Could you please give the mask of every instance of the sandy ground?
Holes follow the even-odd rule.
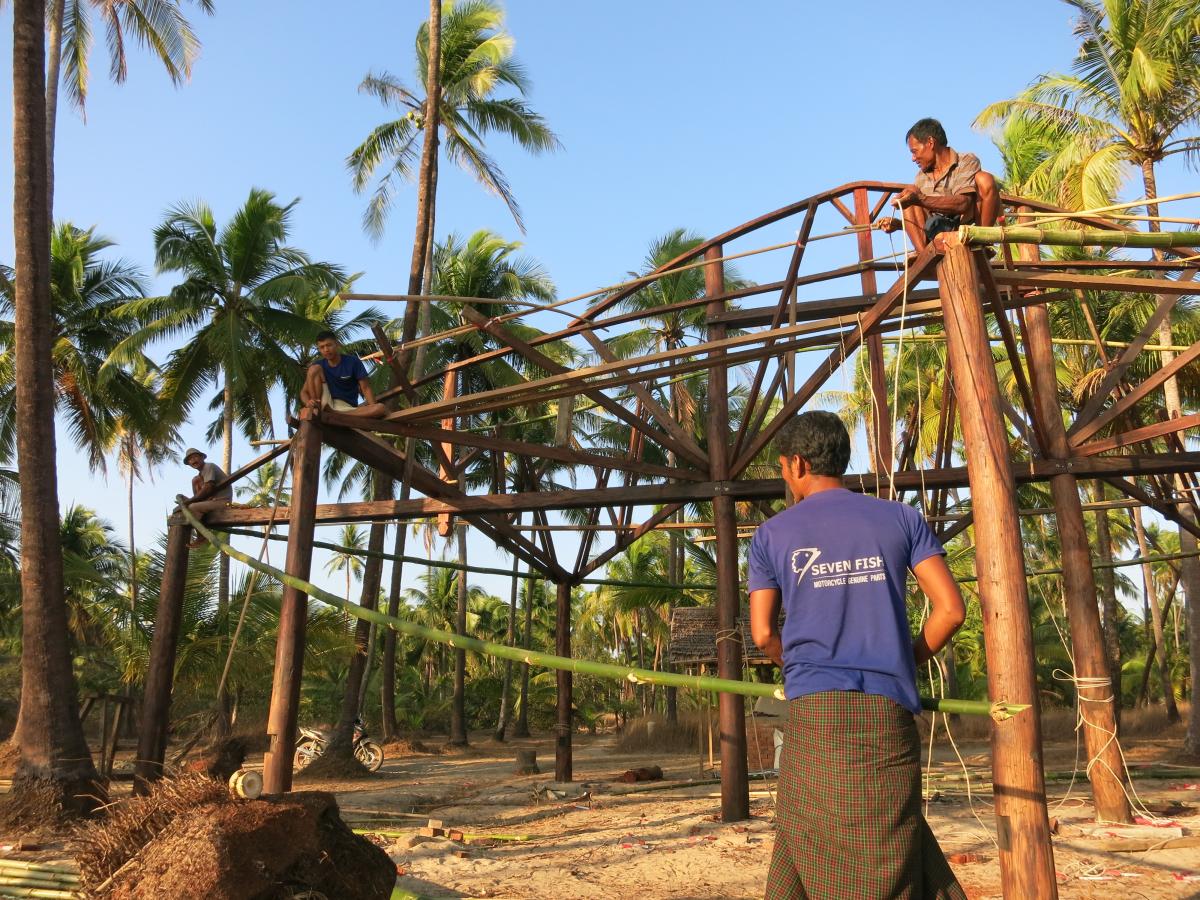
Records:
[[[553,745],[549,739],[496,744],[481,733],[466,753],[389,759],[375,778],[348,782],[305,782],[305,786],[335,790],[346,815],[358,827],[395,832],[375,839],[387,848],[403,874],[399,885],[423,897],[608,898],[627,891],[639,899],[760,897],[774,840],[772,781],[752,782],[752,820],[729,825],[720,822],[717,786],[687,783],[713,776],[702,771],[694,754],[617,755],[613,736],[576,736],[574,796],[558,797],[537,792],[553,779]],[[1107,836],[1091,834],[1093,812],[1078,785],[1068,797],[1066,781],[1051,783],[1051,816],[1059,821],[1055,850],[1061,898],[1200,898],[1200,848],[1128,853],[1100,852],[1088,843]],[[963,769],[948,747],[939,749],[930,769],[928,819],[972,900],[1000,896],[998,863],[993,839],[986,742],[959,742],[974,788],[968,801]],[[1186,807],[1170,817],[1185,835],[1200,834],[1200,791],[1193,782],[1134,778],[1139,797],[1147,803],[1178,802]],[[421,841],[415,836],[428,817],[464,832],[529,836],[529,840],[454,842],[443,838]],[[653,789],[612,782],[623,769],[660,764],[670,784]],[[1177,758],[1179,741],[1163,740],[1130,749],[1131,766]],[[514,749],[536,747],[543,776],[511,775]],[[1075,747],[1066,744],[1047,749],[1048,770],[1071,772]],[[1174,833],[1141,827],[1136,836]]]
[[[329,790],[337,794],[344,818],[389,851],[401,874],[399,886],[421,897],[554,898],[760,898],[774,841],[773,779],[752,781],[751,820],[727,825],[719,821],[719,790],[712,771],[692,754],[616,753],[614,735],[575,735],[575,783],[552,793],[553,741],[550,737],[497,744],[481,732],[467,750],[434,754],[394,753],[375,776],[347,781],[299,780],[295,788]],[[1061,898],[1200,898],[1200,847],[1117,853],[1096,849],[1095,841],[1120,837],[1200,835],[1200,777],[1181,768],[1178,777],[1139,777],[1138,767],[1154,763],[1161,770],[1181,757],[1180,739],[1171,737],[1125,743],[1139,799],[1150,806],[1175,805],[1168,818],[1177,830],[1109,828],[1097,835],[1082,776],[1070,793],[1066,780],[1050,781],[1051,815],[1058,823],[1055,852]],[[1001,897],[989,781],[990,758],[986,741],[958,741],[963,763],[940,741],[927,777],[927,816],[971,900]],[[1047,745],[1047,771],[1070,774],[1075,760],[1073,743]],[[664,769],[665,781],[636,785],[615,782],[616,774],[652,764]],[[513,757],[518,748],[536,749],[543,775],[514,776]],[[432,818],[466,834],[466,840],[420,839],[417,831]],[[61,842],[49,841],[36,852],[0,852],[26,859],[63,857]],[[487,834],[519,836],[525,840],[474,839]],[[968,799],[963,765],[970,774],[972,790]],[[262,765],[260,754],[248,761],[248,768]],[[441,750],[441,740],[425,740],[427,746]]]

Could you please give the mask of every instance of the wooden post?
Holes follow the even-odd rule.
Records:
[[[166,734],[168,725],[176,652],[180,627],[183,597],[187,574],[191,529],[190,525],[171,522],[168,527],[167,545],[143,698],[143,706],[135,766],[134,791],[139,794],[148,793],[151,782],[161,777],[166,749]]]
[[[1057,898],[1057,885],[1045,798],[1039,701],[1034,668],[1034,648],[1016,500],[998,383],[983,315],[975,267],[970,251],[951,236],[938,268],[952,376],[957,396],[971,399],[959,405],[973,509],[986,512],[975,517],[976,564],[983,617],[990,699],[1028,704],[1029,708],[992,728],[993,779],[1002,885],[1005,898]]]
[[[723,492],[713,497],[717,571],[717,668],[719,677],[740,681],[742,666],[741,630],[738,623],[741,604],[738,574],[738,541],[733,497]],[[721,763],[722,820],[728,822],[749,818],[749,797],[744,699],[739,695],[721,693],[719,697],[719,720]],[[728,375],[722,350],[709,354],[713,364],[709,370],[708,450],[711,480],[721,486],[729,479]],[[718,245],[705,250],[705,290],[708,297],[723,294],[722,247]],[[709,325],[709,341],[724,340],[727,328],[722,324]],[[715,300],[706,304],[709,316],[724,312],[724,301]]]
[[[272,691],[267,728],[270,745],[264,761],[263,792],[269,794],[281,794],[291,789],[294,749],[307,620],[307,594],[285,585],[282,596]],[[307,580],[310,573],[322,441],[320,426],[312,418],[303,418],[293,441],[293,477],[285,571],[289,574]]]
[[[571,782],[573,773],[572,744],[573,721],[572,708],[573,679],[571,671],[556,670],[557,714],[555,754],[555,781],[560,782]],[[555,646],[557,656],[570,657],[571,651],[570,618],[571,586],[569,582],[557,582],[556,590]]]
[[[1076,477],[1068,472],[1049,478],[1062,552],[1063,585],[1077,685],[1077,693],[1094,802],[1097,822],[1131,823],[1130,803],[1123,784],[1124,767],[1119,745],[1112,737],[1118,732],[1113,695],[1120,690],[1120,682],[1113,683],[1097,603],[1097,591]],[[1044,304],[1034,304],[1024,310],[1026,353],[1029,365],[1035,416],[1048,445],[1043,450],[1051,459],[1066,459],[1071,456],[1058,395],[1055,364],[1048,311]],[[1039,259],[1037,247],[1026,244],[1017,246],[1022,260]]]
[[[871,430],[874,455],[871,461],[871,468],[878,475],[886,475],[890,487],[894,465],[893,428],[884,359],[882,334],[878,332],[868,334],[865,342],[868,356],[872,411],[867,424]],[[866,225],[871,222],[867,188],[856,188],[853,194],[855,225]],[[869,229],[857,232],[857,246],[860,263],[873,258],[873,233]],[[863,295],[870,298],[878,294],[876,274],[873,269],[867,268],[860,273],[860,281]]]

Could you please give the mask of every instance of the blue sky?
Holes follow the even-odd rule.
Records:
[[[1075,47],[1069,6],[1047,0],[961,5],[954,11],[891,3],[673,2],[552,3],[517,0],[508,5],[508,24],[534,87],[529,101],[560,135],[563,151],[534,159],[498,139],[490,145],[522,204],[526,221],[525,252],[543,263],[564,296],[609,283],[638,267],[652,239],[679,225],[709,235],[836,184],[859,179],[910,180],[913,171],[902,138],[913,120],[931,114],[943,120],[955,148],[977,152],[988,167],[999,162],[989,139],[969,126],[986,103],[1013,95],[1039,73],[1068,67]],[[415,31],[428,10],[424,0],[401,3],[355,2],[332,7],[312,0],[219,0],[216,17],[194,19],[204,47],[189,84],[176,90],[146,53],[133,52],[127,85],[111,84],[101,46],[95,54],[86,125],[64,102],[58,131],[56,215],[115,239],[122,256],[152,271],[152,229],[174,202],[203,198],[224,221],[254,186],[270,190],[286,201],[298,196],[293,244],[363,275],[357,287],[366,292],[400,292],[405,288],[416,194],[402,193],[383,241],[374,244],[359,227],[365,199],[353,193],[344,163],[347,153],[389,113],[355,89],[366,72],[388,70],[413,83]],[[520,237],[504,206],[462,174],[443,165],[438,212],[438,235],[488,228],[514,239]],[[124,522],[124,494],[118,473],[92,474],[60,433],[60,496]],[[185,487],[192,470],[167,465],[136,493],[141,547],[157,537],[174,493]],[[11,208],[11,155],[0,156],[0,208]],[[1187,173],[1180,166],[1163,171],[1160,192],[1183,191]],[[0,260],[12,260],[12,223],[0,219]],[[482,564],[504,564],[496,550],[481,546],[472,555]],[[10,17],[0,28],[0,54],[11,59]],[[10,116],[0,117],[0,144],[11,147]],[[202,414],[184,440],[203,445]],[[764,280],[782,278],[778,261],[760,272]],[[760,278],[759,263],[749,263],[742,274]],[[155,289],[168,290],[172,282],[158,277]],[[252,453],[241,446],[234,464]]]

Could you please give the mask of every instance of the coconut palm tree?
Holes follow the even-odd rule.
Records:
[[[91,229],[82,230],[69,223],[61,223],[53,232],[51,243],[51,368],[55,410],[63,415],[76,447],[86,454],[93,469],[105,470],[105,457],[112,448],[117,434],[127,427],[148,434],[159,430],[150,380],[154,364],[141,352],[126,355],[123,366],[114,364],[113,350],[136,329],[116,314],[127,303],[144,295],[145,280],[139,269],[125,261],[101,258],[114,244]],[[0,367],[0,457],[10,458],[17,423],[15,414],[16,386],[14,360],[18,351],[13,322],[7,319],[15,307],[15,272],[0,266]]]
[[[1091,151],[1133,166],[1140,171],[1149,216],[1158,217],[1156,166],[1169,157],[1184,153],[1193,161],[1200,150],[1200,135],[1195,134],[1200,117],[1200,14],[1193,0],[1066,0],[1080,12],[1076,32],[1082,43],[1071,74],[1047,74],[1038,79],[1017,98],[990,105],[977,120],[983,125],[1015,115],[1068,132],[1081,156]],[[1200,607],[1200,561],[1183,560],[1183,582],[1190,612]],[[1168,379],[1163,387],[1168,415],[1178,417],[1183,411],[1176,378]],[[1186,744],[1190,752],[1200,751],[1200,713],[1190,718]],[[1159,344],[1173,347],[1173,321],[1169,315],[1158,328]],[[1180,531],[1181,545],[1187,553],[1196,550],[1196,538],[1185,529]],[[1200,678],[1200,660],[1194,652],[1191,660],[1193,680]],[[1195,523],[1195,510],[1187,505],[1180,506],[1181,513]],[[1191,619],[1194,633],[1200,626],[1199,613]],[[1164,365],[1173,358],[1173,352],[1161,352]],[[1147,228],[1158,231],[1158,221],[1150,220]]]
[[[363,569],[363,552],[366,548],[364,534],[357,525],[347,524],[340,530],[337,543],[344,549],[334,551],[325,568],[326,573],[332,575],[344,571],[346,578],[346,598],[350,600],[352,580],[361,576]]]
[[[190,77],[192,66],[199,53],[200,43],[182,10],[180,0],[51,0],[48,10],[48,53],[46,77],[46,126],[49,196],[53,199],[55,136],[60,83],[65,75],[65,91],[70,102],[83,114],[90,80],[90,57],[93,44],[93,15],[99,17],[106,30],[111,78],[120,85],[127,77],[127,49],[132,39],[158,58],[173,83],[178,86]],[[214,9],[212,0],[194,0],[203,12],[211,14]]]
[[[538,153],[559,148],[559,140],[524,99],[530,88],[529,79],[513,55],[514,39],[504,28],[504,9],[493,0],[448,0],[442,5],[437,143],[444,147],[446,158],[476,179],[483,187],[504,201],[517,224],[523,231],[520,209],[502,169],[485,151],[484,139],[490,134],[504,134],[529,152]],[[365,76],[359,91],[376,97],[390,109],[404,111],[401,117],[376,127],[347,159],[356,191],[365,191],[381,171],[363,219],[366,230],[376,236],[381,234],[400,182],[412,180],[418,158],[417,141],[424,127],[430,68],[430,31],[427,22],[418,31],[415,50],[420,96],[389,71]],[[432,211],[437,180],[436,163],[427,206]],[[429,222],[418,222],[416,233],[433,235]],[[514,96],[500,96],[507,89]]]
[[[13,0],[13,156],[15,225],[14,344],[19,348],[14,361],[18,459],[20,463],[22,640],[21,668],[23,689],[13,740],[20,754],[12,791],[18,799],[36,784],[58,791],[66,809],[91,808],[96,771],[79,721],[77,695],[69,653],[60,541],[58,533],[58,491],[55,457],[55,391],[46,373],[52,371],[54,332],[51,304],[51,229],[45,125],[45,0]]]
[[[501,303],[485,305],[463,301],[447,300],[439,302],[432,309],[432,327],[439,331],[462,322],[462,310],[466,306],[494,317],[516,309],[514,302],[524,300],[546,301],[554,297],[553,283],[537,263],[515,255],[520,245],[503,239],[490,231],[478,231],[464,241],[454,234],[435,250],[432,290],[435,294],[451,297],[495,299]],[[517,382],[522,378],[513,362],[501,358],[464,369],[449,370],[445,380],[443,396],[457,396]],[[430,364],[437,369],[469,358],[494,345],[494,339],[478,329],[440,342],[432,348]],[[456,650],[451,742],[465,743],[467,739],[465,719],[465,650]],[[464,633],[467,610],[466,576],[464,572],[458,592],[456,631]],[[467,546],[464,533],[457,537],[459,564],[467,564]],[[528,335],[532,329],[510,323],[514,331]],[[459,419],[452,427],[464,429],[475,423]],[[492,478],[489,466],[486,478]]]
[[[114,350],[114,359],[122,363],[153,341],[187,336],[186,343],[171,353],[162,373],[163,415],[172,421],[184,420],[206,386],[215,384],[220,389],[210,404],[221,416],[210,428],[210,439],[221,435],[223,470],[231,472],[235,418],[244,432],[255,438],[270,430],[269,389],[297,377],[296,364],[281,342],[281,335],[304,335],[311,341],[323,325],[288,310],[288,302],[316,291],[335,291],[346,279],[339,266],[312,261],[305,253],[286,244],[297,199],[281,206],[271,193],[255,188],[229,222],[219,229],[210,206],[202,202],[174,206],[154,233],[157,267],[161,273],[179,273],[185,279],[164,296],[128,302],[119,311],[119,317],[141,326]],[[220,621],[224,622],[229,593],[229,558],[221,557]]]

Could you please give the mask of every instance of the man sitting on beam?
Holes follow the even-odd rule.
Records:
[[[309,367],[301,393],[301,400],[304,408],[319,410],[326,407],[346,414],[367,417],[382,417],[388,411],[384,404],[376,401],[365,366],[359,357],[342,353],[338,339],[334,332],[326,330],[317,334],[317,349],[321,357]],[[359,405],[360,397],[366,400],[365,405]]]
[[[1000,199],[994,175],[981,170],[979,159],[972,153],[959,154],[949,146],[945,131],[938,119],[922,118],[908,130],[906,139],[912,160],[920,169],[913,184],[906,188],[891,203],[903,212],[903,225],[915,249],[920,251],[939,233],[956,230],[962,224],[994,225],[1000,212]],[[902,223],[896,218],[884,217],[876,225],[887,233],[898,231]]]

